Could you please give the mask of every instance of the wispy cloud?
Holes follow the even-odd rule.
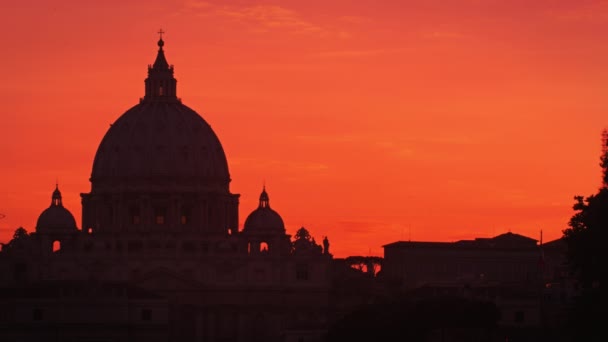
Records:
[[[341,38],[345,38],[350,37],[348,33],[344,31],[330,29],[305,18],[302,14],[294,10],[278,5],[263,4],[255,5],[229,5],[217,4],[206,1],[198,1],[194,0],[186,3],[180,12],[204,17],[219,17],[241,23],[252,25],[252,31],[261,33],[268,32],[275,30],[295,34],[316,34],[322,36],[327,36],[331,35]]]
[[[461,33],[456,31],[440,30],[428,30],[430,31],[425,31],[421,33],[421,37],[427,39],[458,39],[465,38],[465,35]]]
[[[297,170],[305,170],[311,172],[317,171],[320,172],[329,169],[329,166],[323,163],[306,161],[296,161],[268,159],[256,158],[237,158],[231,158],[231,164],[236,165],[248,165],[249,167],[256,168],[264,169],[277,168]]]
[[[339,50],[322,51],[312,54],[313,57],[366,57],[397,53],[410,51],[414,50],[411,48],[395,48],[391,49],[361,49]]]
[[[368,17],[360,16],[349,15],[345,15],[338,18],[336,18],[340,21],[348,23],[357,24],[363,24],[372,22],[372,19]]]
[[[574,6],[569,8],[553,9],[546,11],[547,16],[556,20],[570,23],[577,22],[585,22],[589,23],[594,22],[604,22],[608,21],[608,1],[603,0],[601,1],[596,1],[577,4],[573,1]]]
[[[390,155],[399,159],[411,159],[421,155],[420,151],[429,148],[430,145],[443,146],[461,146],[478,144],[479,142],[467,136],[462,135],[446,136],[448,135],[439,136],[392,138],[388,137],[381,139],[364,135],[346,134],[344,135],[335,134],[331,135],[304,135],[296,136],[295,138],[307,144],[322,145],[346,145],[355,148],[372,148],[386,155]]]

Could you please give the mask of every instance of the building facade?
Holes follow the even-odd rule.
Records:
[[[239,195],[231,192],[227,158],[219,139],[207,122],[177,97],[173,66],[167,62],[161,37],[155,62],[148,66],[144,97],[112,124],[99,145],[92,168],[90,192],[82,194],[82,226],[78,228],[74,217],[63,205],[59,186],[52,194],[51,206],[41,214],[34,233],[17,237],[3,247],[0,256],[0,286],[13,295],[0,301],[0,341],[40,340],[31,327],[44,326],[57,330],[45,340],[80,341],[319,341],[327,327],[329,316],[330,268],[332,260],[328,245],[318,246],[303,228],[293,237],[287,233],[281,216],[271,208],[269,194],[263,188],[258,207],[247,218],[241,230],[238,225]],[[35,292],[46,284],[57,290],[39,298]],[[113,292],[96,293],[93,288],[114,288]],[[74,308],[67,313],[65,307]]]
[[[523,331],[525,336],[534,336],[544,329],[563,323],[563,314],[569,294],[565,295],[562,289],[565,277],[565,246],[561,240],[557,240],[543,244],[532,238],[509,232],[490,238],[481,238],[451,242],[398,241],[384,246],[383,276],[387,281],[413,297],[430,297],[455,296],[478,300],[494,302],[500,312],[499,326],[505,329],[504,336],[512,336]],[[556,298],[557,290],[560,297]]]

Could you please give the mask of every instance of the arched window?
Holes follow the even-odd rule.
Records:
[[[185,207],[181,209],[180,222],[183,225],[189,224],[190,223],[192,214],[190,213],[192,212],[191,208],[187,207]]]
[[[156,207],[154,211],[155,219],[155,223],[159,225],[161,225],[165,224],[166,218],[166,209],[163,207]]]
[[[60,241],[57,240],[53,242],[52,251],[55,252],[59,251],[61,247],[61,245]]]
[[[138,225],[141,223],[141,220],[139,207],[134,207],[136,206],[132,207],[131,207],[129,211],[130,216],[130,220],[131,224]]]
[[[260,243],[260,247],[259,251],[262,253],[265,253],[269,251],[269,247],[268,243],[264,242],[262,242]]]
[[[309,280],[309,268],[307,264],[303,263],[300,263],[296,264],[296,280],[305,281]]]

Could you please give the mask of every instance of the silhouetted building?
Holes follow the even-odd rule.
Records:
[[[431,242],[401,241],[388,244],[384,246],[384,259],[383,272],[386,277],[400,280],[405,288],[414,288],[429,283],[448,281],[460,281],[464,283],[473,283],[483,281],[491,281],[504,283],[537,284],[540,278],[539,262],[542,255],[536,240],[517,234],[509,232],[492,238],[478,238],[474,240],[463,240],[455,242]]]
[[[505,336],[524,328],[531,337],[530,328],[538,334],[542,326],[555,326],[563,318],[564,304],[571,295],[565,294],[563,288],[568,286],[565,259],[565,247],[560,239],[544,244],[538,244],[535,239],[509,232],[490,238],[480,238],[450,242],[434,242],[400,241],[385,245],[383,276],[387,283],[395,284],[410,297],[424,297],[458,296],[471,299],[491,301],[496,304],[501,313],[499,323],[501,327],[511,329],[505,332]]]
[[[46,333],[45,341],[67,340],[126,341],[318,341],[326,330],[329,313],[330,274],[332,257],[325,242],[325,252],[302,227],[293,239],[287,233],[281,216],[272,209],[266,188],[261,193],[258,207],[246,219],[242,231],[238,226],[239,195],[231,193],[227,159],[219,139],[206,121],[177,97],[173,67],[165,59],[162,36],[155,62],[148,67],[144,98],[114,122],[99,145],[92,168],[90,192],[82,194],[82,229],[78,229],[73,216],[63,205],[59,187],[53,192],[51,206],[40,215],[35,233],[21,237],[4,246],[0,255],[1,292],[0,341],[38,341]]]

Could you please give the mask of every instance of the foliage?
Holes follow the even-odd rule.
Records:
[[[28,233],[26,229],[22,227],[20,227],[16,229],[13,235],[13,240],[17,240],[19,239],[26,238],[28,235]]]
[[[375,256],[348,256],[345,260],[349,266],[362,272],[365,272],[372,276],[375,276],[381,267],[383,262],[383,258]]]
[[[307,229],[303,227],[301,227],[296,233],[294,237],[295,240],[305,240],[309,241],[311,240],[311,236]]]
[[[608,187],[608,129],[604,129],[602,133],[602,154],[600,158],[600,165],[602,169],[602,175],[603,187],[606,188]]]
[[[604,256],[603,249],[603,245],[606,241],[608,229],[608,188],[601,188],[598,193],[585,198],[579,196],[575,197],[575,204],[573,207],[576,212],[570,220],[568,229],[564,230],[564,237],[568,247],[568,259],[571,267],[576,277],[584,288],[592,287],[594,283],[598,282],[602,279],[606,279],[606,269],[603,263]]]
[[[594,334],[583,336],[586,332],[597,331],[605,331],[601,317],[606,317],[606,297],[602,290],[602,285],[605,289],[608,270],[603,262],[604,258],[603,246],[606,242],[608,237],[608,131],[604,130],[602,138],[603,147],[600,159],[600,165],[602,169],[602,185],[596,194],[586,197],[576,195],[574,207],[575,213],[569,221],[569,227],[563,231],[568,250],[568,261],[573,274],[580,287],[580,293],[569,315],[569,326],[576,339],[583,338],[594,341],[606,338],[605,333],[601,336]]]
[[[310,234],[306,228],[302,227],[295,233],[294,240],[292,243],[292,252],[296,254],[322,254],[323,248],[317,244],[315,240]]]
[[[29,238],[30,236],[27,231],[27,230],[22,227],[18,227],[14,232],[12,240],[10,241],[6,244],[2,244],[2,251],[5,252],[11,250],[13,250],[23,248],[26,242]]]

